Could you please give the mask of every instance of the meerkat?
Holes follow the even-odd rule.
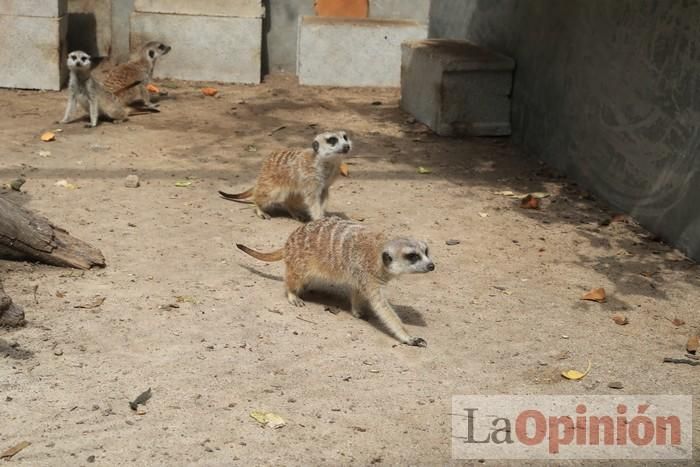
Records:
[[[91,73],[92,61],[89,54],[79,50],[68,53],[67,64],[70,73],[68,89],[69,95],[65,113],[61,123],[69,123],[72,115],[78,105],[89,112],[90,123],[85,126],[96,127],[100,116],[105,117],[116,122],[127,120],[128,112],[118,99],[118,94],[130,88],[139,84],[139,82],[127,83],[124,88],[116,90],[116,94],[106,91],[99,82],[93,78]]]
[[[425,242],[403,237],[389,238],[385,234],[373,231],[364,225],[334,217],[329,217],[306,224],[296,229],[289,237],[283,249],[268,253],[262,253],[237,243],[238,248],[249,255],[266,262],[285,260],[285,281],[287,300],[294,306],[305,306],[300,296],[306,286],[315,283],[339,285],[348,288],[351,293],[351,309],[354,316],[360,318],[368,305],[392,336],[404,344],[415,346],[426,346],[426,340],[409,335],[404,328],[400,319],[383,294],[383,287],[391,280],[403,274],[426,273],[434,270],[435,266],[429,255],[428,247]]]
[[[276,208],[283,208],[296,219],[302,221],[306,219],[317,220],[322,218],[325,214],[330,187],[340,173],[340,166],[343,159],[352,149],[352,142],[345,131],[321,133],[314,138],[311,149],[281,151],[271,154],[263,163],[254,187],[241,193],[233,194],[218,191],[223,198],[242,203],[251,198],[256,207],[256,214],[263,219],[270,219],[269,212]]]
[[[101,81],[104,86],[108,91],[113,92],[122,89],[130,83],[138,81],[138,96],[134,97],[131,93],[124,96],[122,99],[125,104],[130,104],[134,101],[140,98],[147,109],[151,110],[158,111],[158,104],[152,103],[149,92],[146,86],[151,82],[155,65],[159,58],[169,53],[171,49],[171,47],[160,42],[153,41],[147,43],[140,48],[137,54],[128,62],[118,65],[107,72]]]

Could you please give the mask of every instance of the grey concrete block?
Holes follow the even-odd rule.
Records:
[[[431,0],[369,0],[369,17],[374,18],[396,19],[413,20],[422,23],[427,23],[429,19],[429,15]]]
[[[135,10],[139,12],[175,14],[201,16],[214,16],[235,17],[260,18],[264,16],[264,9],[260,0],[208,0],[204,1],[200,0],[196,1],[188,0],[135,0]]]
[[[0,15],[0,81],[0,87],[34,89],[59,90],[66,77],[65,57],[66,53],[64,49],[67,22],[65,17],[36,17]]]
[[[133,49],[150,40],[160,40],[172,46],[172,51],[157,64],[155,71],[155,77],[200,81],[216,81],[234,83],[260,83],[261,74],[262,18],[250,18],[178,15],[166,14],[133,12],[131,23],[131,44]]]
[[[124,0],[68,0],[68,34],[67,38],[69,50],[82,50],[94,57],[105,57],[111,55],[112,45],[112,28],[113,6]]]
[[[510,116],[511,112],[510,97],[515,62],[510,58],[463,41],[429,39],[404,43],[402,47],[401,86],[401,107],[440,135],[459,135],[492,136],[507,135],[511,133]]]
[[[427,34],[427,26],[413,21],[337,18],[303,17],[299,28],[298,55],[298,74],[300,83],[305,85],[398,87],[400,83],[401,69],[401,42],[425,38]]]
[[[281,2],[277,0],[266,0],[268,6],[264,22],[264,30],[266,35],[265,52],[263,56],[266,61],[264,71],[275,72],[286,72],[295,73],[297,68],[297,48],[299,16],[314,16],[314,0],[288,0]]]
[[[67,12],[67,0],[0,0],[0,15],[24,16],[39,17],[61,17]]]

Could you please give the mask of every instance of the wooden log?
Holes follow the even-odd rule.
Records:
[[[84,242],[72,236],[65,230],[54,225],[44,217],[35,214],[7,200],[0,197],[0,258],[4,259],[36,261],[56,266],[89,269],[94,266],[105,266],[105,259],[99,250]]]
[[[5,293],[2,282],[0,280],[0,327],[7,326],[13,327],[22,325],[25,323],[24,314],[22,308],[13,303],[12,299]]]

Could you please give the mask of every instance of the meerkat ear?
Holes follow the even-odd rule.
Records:
[[[386,251],[382,253],[382,259],[385,266],[389,266],[393,260],[392,256],[387,252]]]
[[[320,146],[318,141],[313,141],[312,146],[314,152],[317,154]]]

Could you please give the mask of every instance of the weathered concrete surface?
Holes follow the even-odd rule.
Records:
[[[66,77],[65,57],[66,17],[40,17],[0,15],[0,83],[0,87],[34,89],[59,90]]]
[[[266,14],[263,24],[264,34],[263,51],[263,72],[288,72],[295,73],[297,66],[297,46],[299,18],[303,16],[310,16],[314,14],[314,0],[287,0],[283,2],[275,0],[265,0]]]
[[[67,34],[68,50],[82,50],[95,57],[109,57],[112,49],[112,3],[118,3],[111,0],[68,0],[68,30]]]
[[[172,51],[158,63],[155,72],[155,77],[202,81],[214,81],[255,84],[260,82],[261,70],[261,53],[262,19],[258,18],[177,15],[167,14],[133,12],[131,24],[131,45],[133,49],[150,40],[160,40],[172,46]]]
[[[135,0],[134,9],[139,12],[162,13],[189,15],[260,18],[264,15],[264,11],[261,0],[199,0],[195,1],[189,0]]]
[[[364,19],[303,17],[300,27],[300,36],[298,46],[298,74],[300,83],[306,85],[399,87],[400,83],[401,63],[401,42],[425,38],[427,34],[427,26],[411,21]]]
[[[405,42],[402,46],[401,87],[401,107],[440,135],[449,136],[469,135],[476,136],[502,136],[511,134],[510,115],[510,95],[515,64],[512,59],[461,40],[430,39],[418,41]]]
[[[513,122],[516,141],[535,154],[576,179],[617,209],[628,212],[648,228],[700,260],[700,88],[698,78],[700,74],[700,5],[696,2],[636,0],[619,0],[608,2],[543,0],[536,2],[519,2],[515,0],[433,0],[431,8],[431,37],[465,38],[515,58],[518,65],[515,75],[513,97]]]
[[[67,12],[67,0],[0,0],[0,15],[27,16],[50,17],[61,17]]]
[[[127,61],[130,55],[130,16],[133,11],[134,5],[134,0],[120,0],[112,2],[112,39],[110,59],[117,63]]]
[[[427,23],[429,18],[430,4],[431,0],[369,0],[369,17],[374,18],[399,19],[412,20],[423,23]]]

